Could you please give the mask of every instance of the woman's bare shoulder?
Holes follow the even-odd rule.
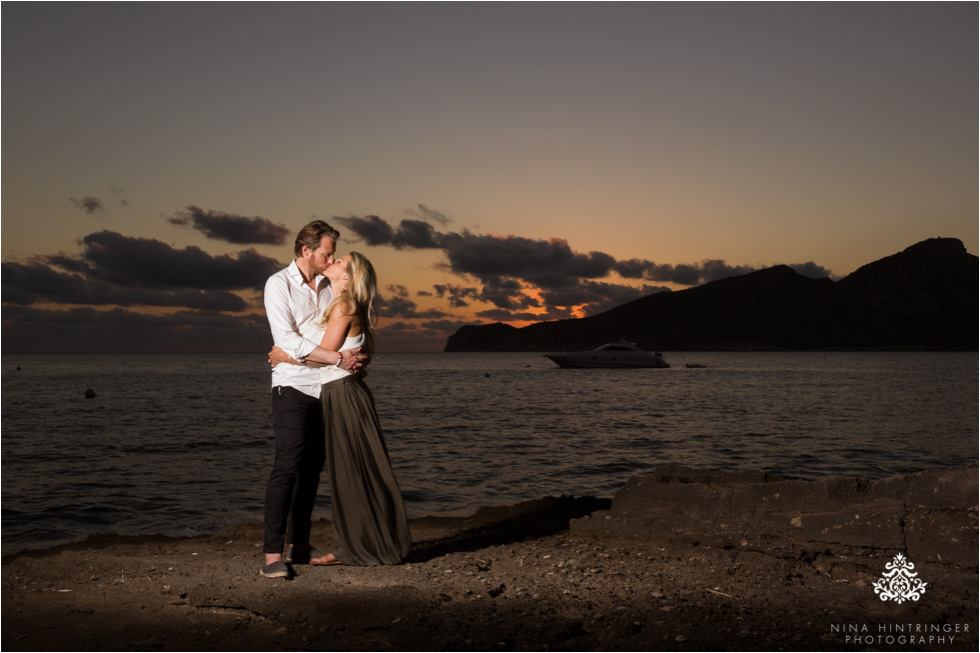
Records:
[[[344,301],[338,301],[331,310],[330,319],[343,319],[350,320],[356,317],[356,313],[352,311],[352,307],[348,305],[348,303]]]
[[[330,320],[345,325],[349,330],[347,335],[353,337],[360,333],[362,324],[360,315],[356,308],[344,302],[339,302],[331,311]]]

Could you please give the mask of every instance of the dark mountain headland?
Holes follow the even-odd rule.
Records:
[[[718,350],[978,350],[978,257],[968,253],[960,239],[936,238],[920,242],[899,253],[868,264],[839,281],[808,278],[782,265],[676,292],[656,293],[587,318],[542,322],[519,328],[500,323],[462,327],[449,338],[444,351],[542,351],[591,349],[607,342],[626,340],[649,350],[701,351]]]

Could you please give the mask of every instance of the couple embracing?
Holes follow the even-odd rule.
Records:
[[[270,578],[287,577],[291,573],[285,563],[374,565],[399,563],[408,553],[411,542],[404,505],[390,463],[370,391],[359,375],[372,353],[377,281],[373,265],[356,251],[339,258],[334,258],[339,232],[320,219],[300,229],[294,245],[295,261],[268,279],[264,301],[275,345],[268,358],[272,367],[272,399],[275,440],[275,463],[266,491],[263,575]],[[332,521],[338,549],[323,554],[310,544],[311,517],[323,464],[327,464],[332,503]]]

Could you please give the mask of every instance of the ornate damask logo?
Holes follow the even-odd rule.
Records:
[[[925,591],[926,583],[917,578],[918,572],[913,572],[914,564],[907,560],[903,554],[899,553],[894,558],[892,562],[886,564],[886,570],[880,579],[873,586],[882,601],[893,600],[898,603],[902,603],[907,600],[917,601]]]

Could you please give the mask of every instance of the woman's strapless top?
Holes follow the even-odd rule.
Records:
[[[320,384],[324,384],[344,377],[350,375],[351,373],[336,366],[330,366],[318,368]],[[340,347],[339,351],[354,349],[362,346],[365,341],[365,334],[363,331],[355,337],[347,337]]]

